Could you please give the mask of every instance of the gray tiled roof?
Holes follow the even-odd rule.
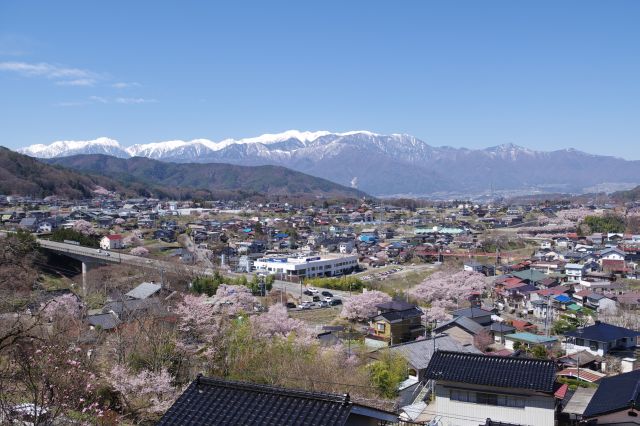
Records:
[[[402,355],[410,365],[419,370],[426,368],[434,352],[434,345],[436,350],[454,351],[461,352],[481,354],[481,352],[472,345],[464,345],[447,335],[440,335],[435,338],[435,346],[433,338],[410,342],[382,349],[380,351],[388,350],[392,353]]]

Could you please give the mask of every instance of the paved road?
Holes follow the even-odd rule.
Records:
[[[86,258],[102,263],[118,263],[159,270],[170,271],[180,268],[184,268],[193,273],[198,274],[212,275],[215,271],[210,268],[205,268],[193,265],[183,265],[161,260],[148,258],[112,251],[107,251],[71,244],[57,242],[41,239],[36,239],[41,247],[47,249],[64,254]]]

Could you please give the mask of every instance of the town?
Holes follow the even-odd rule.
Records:
[[[1,243],[0,282],[0,412],[4,419],[19,419],[27,424],[221,424],[522,425],[639,424],[640,396],[640,203],[609,198],[474,202],[401,199],[310,199],[294,201],[178,200],[127,198],[105,191],[89,199],[73,200],[52,196],[41,199],[14,195],[0,196]]]

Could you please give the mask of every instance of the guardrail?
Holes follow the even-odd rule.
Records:
[[[94,258],[113,263],[123,263],[119,252],[116,256],[107,256],[101,253],[95,252],[96,249],[84,247],[84,249],[77,248],[78,246],[46,240],[42,240],[38,239],[37,241],[41,247],[70,254],[74,254],[86,257]]]

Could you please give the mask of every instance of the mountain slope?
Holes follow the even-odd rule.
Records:
[[[124,187],[113,180],[103,177],[89,176],[59,167],[44,164],[35,159],[12,151],[0,146],[0,193],[8,195],[27,195],[37,197],[44,197],[52,195],[57,195],[69,198],[87,198],[92,196],[94,190],[99,187],[114,191],[125,191]]]
[[[278,166],[267,166],[251,167],[226,164],[192,164],[168,163],[141,157],[125,159],[109,156],[93,154],[49,159],[47,162],[75,170],[104,176],[126,182],[134,182],[168,188],[193,188],[214,193],[218,192],[237,193],[241,192],[249,194],[253,193],[271,196],[312,197],[316,196],[350,198],[357,198],[367,195],[360,191],[339,185],[335,183]]]
[[[628,161],[618,158],[592,155],[571,149],[548,152],[535,151],[510,144],[476,150],[446,147],[434,147],[410,135],[402,134],[381,135],[366,131],[335,133],[325,131],[303,132],[293,130],[286,132],[236,140],[228,139],[219,142],[203,139],[188,141],[170,141],[145,144],[124,148],[109,141],[97,141],[82,142],[86,147],[73,147],[65,151],[60,145],[47,147],[39,146],[24,149],[40,157],[61,157],[76,153],[92,153],[98,150],[117,150],[117,156],[141,156],[169,162],[186,163],[225,163],[248,166],[267,165],[279,165],[326,179],[347,186],[353,186],[375,195],[411,194],[416,195],[457,195],[487,193],[491,190],[505,191],[582,193],[601,183],[620,186],[640,183],[640,161]]]

